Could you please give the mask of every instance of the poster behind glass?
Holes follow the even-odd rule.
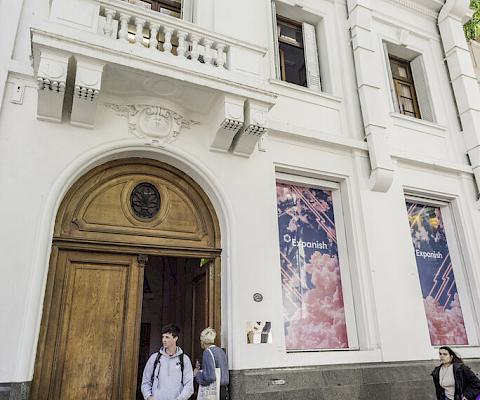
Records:
[[[406,203],[417,266],[431,341],[432,345],[438,346],[443,345],[464,345],[468,344],[464,321],[454,275],[453,268],[444,228],[440,207],[430,206],[407,201]]]
[[[281,183],[277,182],[277,205],[279,232],[282,291],[283,295],[286,347],[288,351],[348,348],[348,342],[341,281],[334,216],[331,191]]]

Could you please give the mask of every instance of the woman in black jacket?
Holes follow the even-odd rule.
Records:
[[[431,374],[433,378],[434,383],[438,400],[475,400],[480,393],[480,380],[470,368],[464,364],[462,360],[450,347],[443,346],[439,348],[439,356],[441,364],[433,370]]]

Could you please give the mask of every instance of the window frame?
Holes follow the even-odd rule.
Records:
[[[142,2],[150,5],[150,10],[182,20],[190,22],[193,22],[193,2],[196,0],[181,0],[177,1],[173,0],[139,0]],[[178,15],[179,16],[163,13],[160,11],[161,7]]]
[[[388,58],[391,78],[393,82],[393,85],[396,97],[396,103],[398,106],[398,112],[403,115],[419,119],[422,119],[420,109],[416,92],[415,82],[414,82],[412,70],[410,65],[410,61],[399,58],[388,53]],[[401,100],[402,96],[400,90],[401,86],[399,85],[404,85],[409,87],[412,96],[410,100],[412,101],[414,110],[414,116],[406,114],[405,110],[403,108]],[[402,66],[406,69],[407,73],[407,78],[402,77],[394,75],[392,67],[392,62],[398,64]]]
[[[325,180],[317,178],[311,178],[284,172],[275,172],[275,183],[282,183],[322,190],[326,190],[332,192],[332,198],[333,210],[337,240],[337,248],[344,307],[345,320],[349,347],[338,349],[289,350],[286,353],[322,352],[329,351],[356,351],[360,350],[359,328],[355,311],[355,298],[352,279],[351,263],[349,259],[349,246],[345,222],[345,215],[342,189],[342,185],[338,182]],[[279,232],[278,221],[277,219],[277,232]]]
[[[286,76],[285,57],[285,52],[280,48],[280,43],[298,48],[302,50],[303,60],[305,70],[306,68],[305,49],[303,41],[303,31],[302,24],[298,22],[282,16],[276,13],[275,19],[276,27],[278,56],[279,70],[280,73],[279,78],[283,81],[295,85],[308,88],[307,76],[305,76],[305,85],[303,85],[288,81]],[[302,44],[294,40],[288,40],[287,37],[281,37],[279,26],[282,23],[295,29],[299,29],[299,30],[302,35]]]
[[[323,64],[328,61],[328,57],[319,57],[321,48],[321,44],[318,40],[320,26],[323,20],[321,15],[307,11],[301,10],[281,0],[271,0],[270,5],[273,40],[273,53],[274,55],[272,73],[274,73],[274,81],[281,82],[293,88],[306,89],[318,93],[322,93],[323,77],[321,73]],[[306,86],[285,80],[282,76],[285,76],[285,67],[281,70],[280,48],[280,43],[287,45],[292,45],[292,41],[279,41],[278,24],[279,19],[291,24],[301,27],[303,42],[302,50],[305,69]],[[329,68],[326,64],[324,69],[329,70]],[[294,16],[294,19],[290,18],[290,15]]]
[[[152,5],[152,10],[157,12],[161,12],[160,10],[162,7],[172,11],[177,12],[181,17],[182,11],[182,1],[178,2],[179,1],[167,0],[142,0]]]
[[[479,337],[478,324],[480,320],[476,319],[475,307],[472,295],[472,291],[468,283],[468,275],[466,261],[462,254],[462,244],[459,232],[459,224],[456,209],[456,200],[443,200],[425,197],[408,193],[404,193],[405,202],[410,202],[440,208],[448,247],[452,264],[452,267],[463,316],[468,344],[464,345],[452,345],[452,347],[458,347],[463,348],[479,346]],[[420,285],[420,279],[418,275],[418,267],[414,255],[416,269],[417,273],[418,285]],[[442,346],[432,345],[434,349]]]

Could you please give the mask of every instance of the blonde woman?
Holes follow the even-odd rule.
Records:
[[[227,360],[225,352],[214,344],[216,333],[214,329],[209,327],[201,331],[200,338],[201,345],[204,350],[202,358],[202,369],[195,368],[194,373],[195,379],[200,386],[199,393],[199,397],[200,399],[201,387],[210,386],[217,380],[215,369],[220,368],[220,394],[219,399],[224,400],[228,399],[228,392],[227,387],[229,383],[229,373]]]

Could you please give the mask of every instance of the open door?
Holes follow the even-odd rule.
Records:
[[[202,330],[209,326],[211,318],[209,315],[209,290],[211,286],[209,276],[210,269],[213,265],[213,262],[208,260],[202,259],[200,263],[200,268],[194,270],[192,281],[192,348],[192,363],[195,365],[196,360],[202,361],[203,350],[200,345],[200,334]]]
[[[49,279],[52,298],[48,312],[48,329],[43,330],[46,334],[41,338],[45,343],[43,357],[37,357],[36,369],[41,375],[35,377],[32,393],[32,399],[51,399],[74,400],[80,399],[99,400],[133,398],[137,372],[136,369],[138,353],[137,322],[141,297],[140,284],[143,280],[143,269],[137,260],[137,256],[129,255],[71,251],[59,251],[55,249],[51,262],[58,267],[50,270],[55,279]]]

